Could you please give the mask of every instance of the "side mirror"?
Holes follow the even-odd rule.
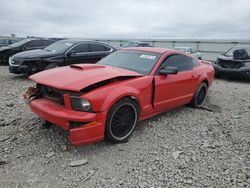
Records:
[[[177,74],[178,72],[178,68],[176,67],[171,67],[169,66],[165,68],[161,68],[159,72],[160,75]]]
[[[69,57],[70,57],[76,54],[77,53],[73,50],[72,50],[68,52],[67,55]]]
[[[23,45],[22,50],[26,50],[28,48],[24,46]]]

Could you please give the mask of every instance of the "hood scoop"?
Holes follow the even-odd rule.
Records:
[[[97,69],[101,68],[105,68],[105,66],[101,65],[96,65],[92,64],[94,65],[91,65],[87,64],[89,65],[79,64],[73,64],[69,66],[71,67],[69,68],[83,70]]]

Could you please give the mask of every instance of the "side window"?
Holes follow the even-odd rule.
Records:
[[[193,58],[191,58],[191,59],[193,66],[193,67],[197,67],[201,65],[200,64],[199,61]]]
[[[192,53],[191,49],[189,48],[187,48],[186,52],[188,53]]]
[[[102,46],[104,47],[104,51],[111,51],[112,49],[106,46]]]
[[[162,67],[167,67],[167,66],[179,68],[178,69],[179,72],[185,71],[192,70],[193,67],[192,62],[192,58],[181,55],[172,55],[170,56],[163,62]]]
[[[192,48],[192,53],[197,53],[197,50]]]
[[[144,47],[149,47],[150,46],[149,43],[142,43],[141,46]]]
[[[89,48],[87,43],[86,45],[85,43],[83,44],[79,44],[75,46],[72,50],[73,51],[75,51],[77,53],[82,53],[89,52]]]
[[[35,41],[31,41],[25,44],[25,47],[30,48],[34,47],[38,47],[42,46],[42,42],[38,40],[33,40]]]
[[[54,42],[48,40],[44,40],[43,42],[42,40],[42,46],[48,46]]]
[[[104,45],[96,44],[90,44],[90,52],[94,52],[107,51],[106,49],[105,51]]]

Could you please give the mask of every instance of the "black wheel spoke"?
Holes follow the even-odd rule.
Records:
[[[204,87],[202,87],[199,92],[197,98],[198,105],[200,105],[204,102],[206,94],[206,88]]]
[[[136,113],[135,108],[131,105],[126,105],[122,106],[117,110],[113,116],[111,123],[111,128],[112,134],[116,137],[120,138],[126,136],[131,130],[133,128],[136,121]]]

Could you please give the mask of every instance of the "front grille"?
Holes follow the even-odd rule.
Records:
[[[236,68],[236,69],[241,67],[245,65],[241,62],[234,61],[230,60],[219,60],[218,64],[222,67],[225,68]]]
[[[34,95],[35,95],[35,98],[45,98],[52,101],[57,103],[61,105],[65,105],[64,104],[63,92],[59,90],[46,86],[42,85],[37,85],[37,87],[36,91]]]

